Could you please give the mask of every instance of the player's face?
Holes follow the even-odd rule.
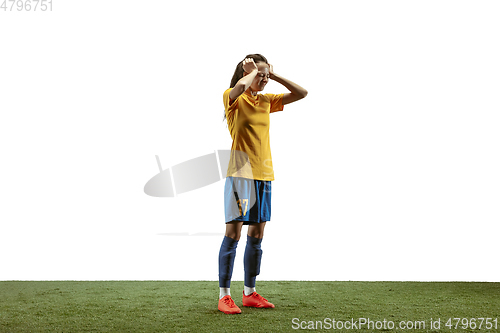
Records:
[[[258,72],[255,78],[250,87],[254,91],[262,91],[268,82],[269,80],[269,65],[263,62],[257,62]]]

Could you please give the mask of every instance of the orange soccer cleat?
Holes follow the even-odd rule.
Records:
[[[247,296],[246,297],[243,291],[243,298],[242,300],[243,306],[249,307],[264,308],[274,308],[275,306],[260,295],[258,293],[254,292],[251,294]]]
[[[241,313],[241,309],[237,306],[235,304],[230,295],[225,296],[219,300],[218,306],[218,310],[219,310],[227,314],[239,314]]]

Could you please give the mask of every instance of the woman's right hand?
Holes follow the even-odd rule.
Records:
[[[253,59],[251,58],[245,58],[243,62],[243,69],[246,73],[250,73],[254,70],[258,70],[258,68]]]

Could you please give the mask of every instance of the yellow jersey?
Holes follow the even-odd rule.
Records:
[[[226,177],[240,177],[252,179],[270,181],[274,180],[274,174],[271,155],[269,134],[270,120],[270,113],[282,111],[284,107],[282,103],[284,94],[258,94],[254,96],[250,93],[246,91],[230,104],[229,94],[232,89],[231,87],[224,92],[223,97],[228,128],[233,141],[231,151],[232,151]],[[251,164],[243,168],[244,159]],[[239,153],[239,155],[232,154]]]

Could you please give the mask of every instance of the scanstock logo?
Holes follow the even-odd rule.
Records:
[[[252,179],[252,171],[248,155],[244,152],[237,150],[216,150],[212,153],[191,159],[173,166],[163,171],[158,154],[156,158],[159,169],[159,173],[152,177],[144,186],[144,191],[147,195],[155,197],[174,197],[209,185],[226,178],[229,166],[233,176],[236,177],[243,175],[247,178]],[[249,182],[251,185],[249,198],[247,198],[248,194],[239,193],[237,188],[232,189],[235,196],[235,204],[241,205],[240,200],[244,200],[248,205],[248,211],[255,203],[256,199],[254,182]]]

